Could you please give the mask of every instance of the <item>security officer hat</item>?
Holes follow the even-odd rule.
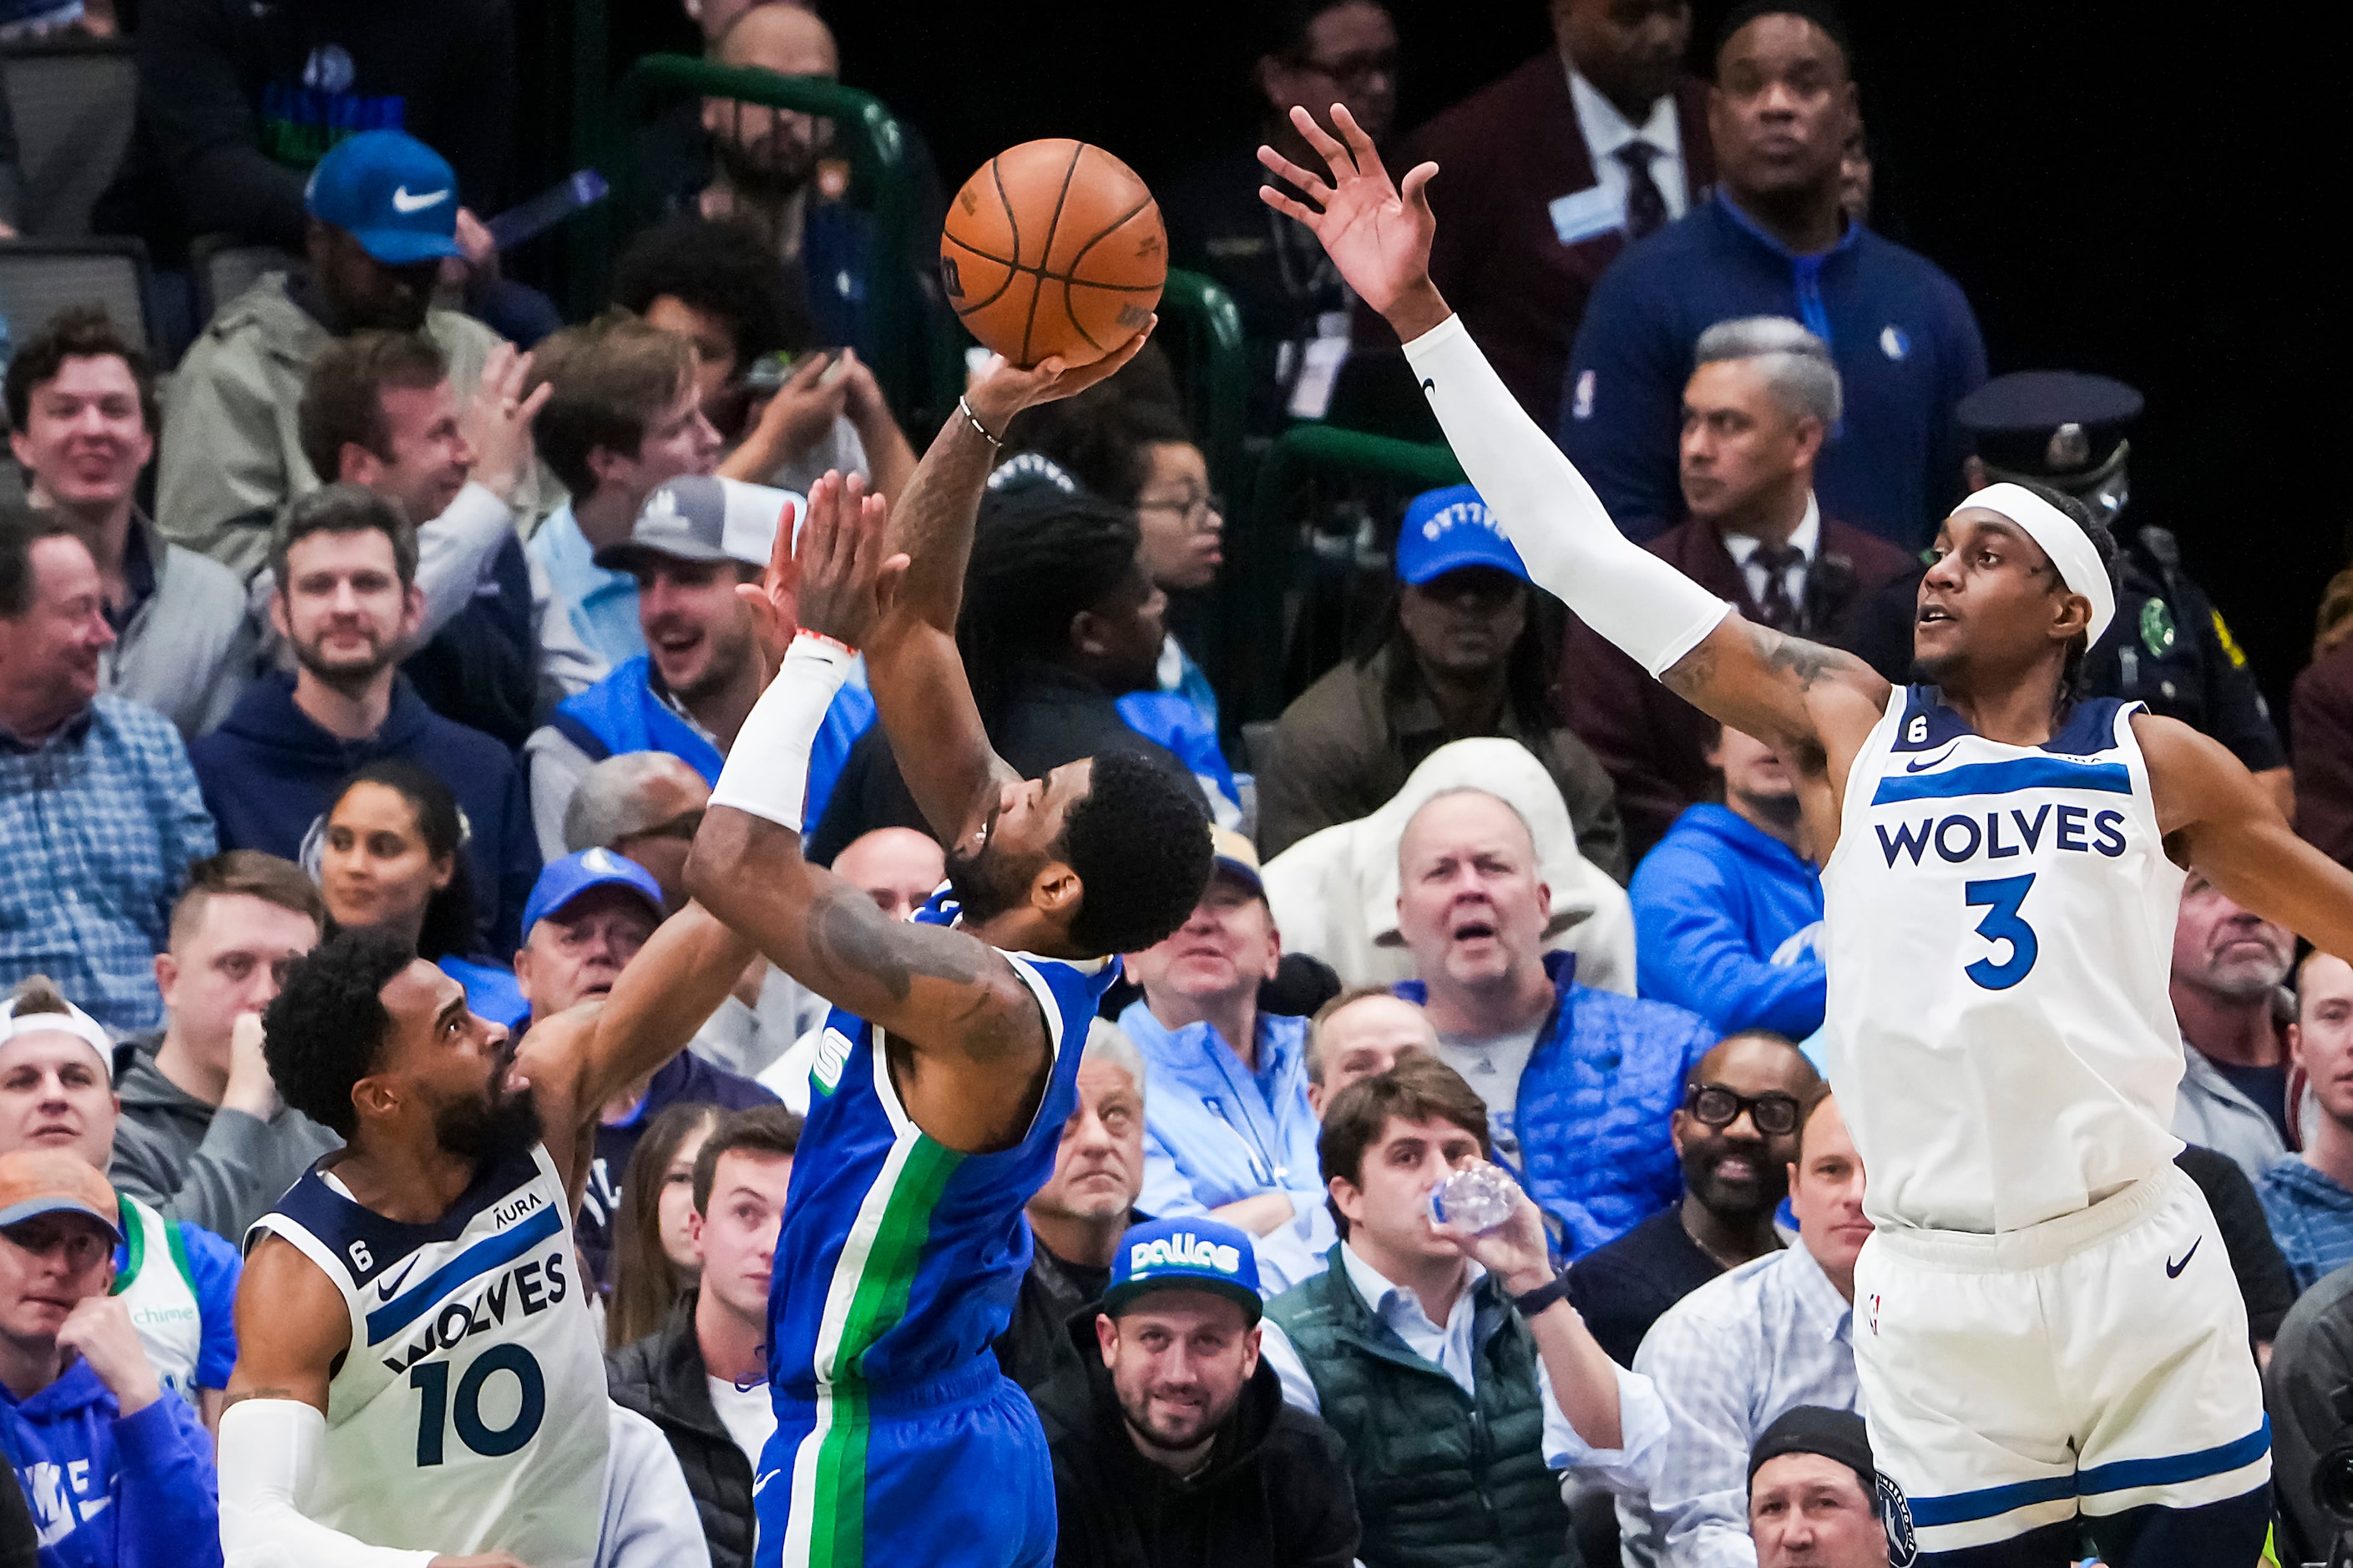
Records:
[[[2110,377],[2067,371],[2029,371],[1995,377],[1960,401],[1955,417],[1970,438],[1989,480],[2028,479],[2075,494],[2107,519],[2122,510],[2125,499],[2123,474],[2129,448],[2124,435],[2143,411],[2144,398],[2137,389]]]

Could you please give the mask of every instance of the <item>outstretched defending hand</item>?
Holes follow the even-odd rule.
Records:
[[[1261,201],[1313,230],[1348,285],[1409,340],[1443,321],[1450,312],[1428,275],[1435,220],[1425,193],[1439,166],[1427,161],[1406,173],[1401,188],[1392,182],[1371,140],[1343,104],[1334,104],[1331,114],[1342,141],[1325,132],[1303,105],[1292,108],[1292,123],[1327,164],[1329,181],[1293,163],[1271,146],[1261,145],[1257,158],[1269,172],[1305,195],[1313,206],[1271,186],[1261,186]]]
[[[751,610],[771,678],[800,629],[815,631],[852,647],[862,647],[882,610],[892,598],[909,561],[904,553],[884,557],[881,542],[889,510],[884,497],[868,491],[862,478],[829,471],[811,487],[797,547],[792,508],[780,518],[769,563],[761,582],[738,585],[737,592]]]

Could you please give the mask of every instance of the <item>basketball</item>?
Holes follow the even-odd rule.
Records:
[[[1054,355],[1075,366],[1093,362],[1134,334],[1159,300],[1166,273],[1166,242],[1161,214],[1147,186],[1124,163],[1098,147],[1066,138],[1027,142],[999,153],[968,180],[952,203],[941,241],[941,276],[945,296],[966,328],[986,346],[1025,368]]]

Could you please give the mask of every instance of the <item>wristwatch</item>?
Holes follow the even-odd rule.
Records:
[[[1523,1294],[1513,1295],[1509,1298],[1514,1308],[1524,1320],[1531,1320],[1555,1304],[1567,1299],[1568,1292],[1568,1275],[1564,1269],[1557,1273],[1550,1282]]]

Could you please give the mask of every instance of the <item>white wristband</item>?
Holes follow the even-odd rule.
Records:
[[[848,678],[856,654],[834,640],[804,631],[796,637],[781,668],[747,718],[731,750],[709,804],[737,809],[800,832],[813,743],[832,700]]]
[[[1505,388],[1456,315],[1403,346],[1406,355],[1465,472],[1519,553],[1533,582],[1558,596],[1599,632],[1657,677],[1690,652],[1720,623],[1731,606],[1620,533],[1589,485]]]

